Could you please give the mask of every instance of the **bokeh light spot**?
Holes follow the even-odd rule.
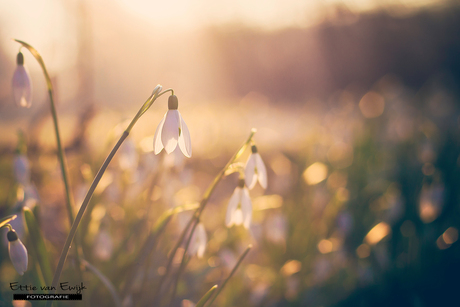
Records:
[[[314,185],[319,183],[324,180],[327,176],[328,170],[326,165],[320,162],[316,162],[311,165],[304,171],[303,176],[304,179],[308,185]]]
[[[391,228],[388,224],[384,222],[380,222],[380,223],[373,227],[368,233],[365,238],[365,241],[370,245],[374,245],[381,241],[384,238],[391,233]]]
[[[376,93],[371,91],[372,92],[369,92],[364,95],[359,103],[359,107],[364,117],[369,118],[373,118],[378,117],[383,114],[385,103],[384,98],[380,95]]]

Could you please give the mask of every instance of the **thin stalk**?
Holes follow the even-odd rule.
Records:
[[[112,159],[115,154],[123,142],[129,134],[126,130],[124,132],[108,156],[101,167],[93,181],[81,206],[67,238],[62,251],[55,274],[53,278],[52,287],[57,288],[57,284],[58,284],[69,249],[83,215],[94,192],[99,182]],[[47,306],[52,306],[53,301],[49,300],[51,301],[47,301]],[[52,295],[56,290],[51,290]]]
[[[185,259],[186,253],[190,243],[192,237],[197,225],[199,222],[202,213],[207,203],[215,188],[225,174],[225,173],[232,163],[240,157],[252,140],[253,137],[257,130],[253,128],[247,140],[231,158],[222,170],[220,171],[206,191],[201,202],[200,207],[195,214],[196,215],[192,218],[195,222],[189,235],[182,257],[180,268],[177,274],[176,281],[174,285],[173,292],[171,299],[171,303],[174,298],[178,282],[180,278],[180,274],[182,273],[186,266]]]
[[[101,272],[95,267],[85,260],[83,258],[81,261],[83,265],[97,276],[106,287],[110,293],[114,302],[116,307],[122,307],[122,303],[120,298],[117,293],[115,288],[111,281]]]
[[[57,149],[60,167],[64,185],[65,189],[66,200],[66,204],[69,222],[69,225],[72,225],[74,221],[73,203],[70,190],[64,153],[62,146],[59,127],[57,114],[54,101],[53,91],[53,87],[51,79],[48,73],[44,62],[41,56],[37,50],[29,44],[19,40],[14,40],[30,51],[41,67],[46,80],[48,92],[50,100],[50,105],[51,113],[53,120],[53,125],[56,137]],[[78,264],[80,258],[79,256],[78,239],[76,243],[75,255],[77,260],[77,272],[81,278],[81,272],[80,268]]]
[[[252,248],[252,245],[250,244],[245,251],[239,258],[237,262],[232,270],[230,274],[224,281],[215,294],[207,306],[208,307],[210,307],[216,298],[223,289],[229,280],[234,274],[238,268],[241,263]]]
[[[57,144],[58,156],[62,175],[65,188],[66,199],[66,203],[70,225],[72,224],[74,220],[72,203],[67,172],[63,150],[60,136],[60,132],[58,122],[57,114],[54,101],[53,92],[53,86],[50,77],[48,73],[44,62],[41,56],[36,49],[27,43],[16,39],[14,40],[19,43],[24,47],[30,51],[37,61],[41,67],[46,80],[48,92],[50,100],[50,104],[51,114],[52,115]]]
[[[166,268],[165,272],[162,276],[153,296],[153,305],[156,305],[158,295],[171,269],[173,260],[175,255],[191,225],[194,220],[194,217],[192,216],[188,223],[181,234],[180,238],[179,239],[170,254]],[[196,213],[198,211],[195,211],[195,215]]]
[[[67,238],[60,256],[58,264],[52,283],[52,288],[56,289],[65,263],[71,243],[74,238],[79,225],[87,207],[98,184],[115,154],[121,145],[128,136],[135,123],[148,109],[153,104],[160,93],[162,88],[161,85],[157,85],[152,94],[142,106],[128,127],[124,132],[106,159],[96,175],[90,187],[80,208]],[[47,307],[51,307],[53,302],[54,301],[49,300],[46,305]],[[54,294],[56,290],[51,290],[49,294]]]

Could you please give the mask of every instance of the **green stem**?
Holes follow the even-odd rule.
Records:
[[[110,293],[114,302],[116,307],[122,307],[122,303],[120,298],[116,291],[116,290],[114,286],[110,280],[101,272],[95,267],[86,261],[86,260],[82,259],[81,261],[84,266],[96,275],[99,279],[106,287]]]
[[[142,106],[128,127],[124,132],[116,144],[113,148],[96,175],[91,185],[79,210],[63,248],[54,277],[53,278],[52,286],[56,289],[66,259],[73,239],[74,239],[76,232],[87,207],[98,184],[115,154],[121,145],[128,136],[135,123],[151,106],[159,95],[162,88],[161,85],[157,85],[152,94]],[[53,301],[48,301],[46,306],[48,307],[52,306]],[[56,290],[51,290],[49,294],[53,294]]]
[[[230,274],[225,280],[223,283],[218,289],[214,296],[209,303],[208,305],[207,303],[207,307],[210,307],[216,298],[223,289],[229,280],[234,274],[243,260],[252,248],[252,245],[250,244],[242,255],[241,255],[236,264],[232,270]]]
[[[47,70],[44,62],[41,56],[37,50],[33,47],[27,43],[19,40],[14,40],[30,51],[41,67],[46,80],[50,102],[51,115],[52,115],[56,139],[58,155],[61,171],[62,176],[65,189],[66,200],[66,204],[69,222],[69,225],[72,225],[74,221],[73,205],[67,172],[64,153],[62,146],[59,127],[57,114],[54,101],[53,91],[53,87],[52,82]],[[81,280],[81,272],[80,268],[78,264],[80,258],[79,256],[78,239],[75,244],[76,245],[75,254],[77,261],[77,272]]]
[[[71,243],[75,236],[77,229],[88,204],[99,182],[112,159],[115,154],[123,142],[129,134],[126,130],[124,132],[108,156],[101,167],[93,181],[81,206],[64,245],[58,264],[55,274],[53,278],[52,287],[56,288],[59,281],[60,276],[62,272],[63,268]],[[51,306],[53,301],[47,301],[47,306]],[[51,289],[50,294],[54,294],[55,291]]]
[[[218,174],[214,179],[212,183],[205,192],[199,208],[196,210],[194,215],[187,225],[173,251],[170,256],[166,272],[161,278],[160,285],[157,289],[156,293],[154,297],[157,295],[170,269],[172,261],[178,248],[183,240],[191,224],[195,222],[187,240],[187,243],[184,250],[182,257],[180,268],[183,268],[178,271],[178,275],[176,279],[178,283],[180,276],[181,272],[185,269],[184,265],[184,261],[187,250],[191,240],[191,238],[200,219],[202,213],[209,199],[217,185],[223,177],[225,173],[232,163],[240,157],[247,147],[251,142],[253,137],[257,131],[255,128],[253,128],[247,140],[241,145],[239,149],[231,158],[224,167]],[[173,290],[173,296],[175,291]]]
[[[41,56],[36,49],[27,43],[16,39],[14,40],[19,43],[24,47],[30,51],[37,61],[41,67],[43,71],[44,76],[46,80],[48,92],[50,100],[50,107],[53,120],[56,138],[58,154],[59,161],[64,184],[65,188],[66,198],[66,203],[70,225],[73,223],[74,219],[73,212],[73,208],[72,204],[68,178],[66,165],[65,164],[65,159],[62,147],[58,122],[57,114],[54,101],[53,92],[53,87],[51,79],[48,73],[44,62]]]

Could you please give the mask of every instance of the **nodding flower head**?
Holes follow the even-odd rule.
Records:
[[[260,155],[257,150],[257,148],[254,144],[251,149],[252,149],[252,153],[249,158],[246,164],[245,169],[245,179],[247,187],[251,190],[255,185],[258,180],[263,189],[267,189],[267,174],[265,166]]]
[[[156,155],[164,148],[168,154],[174,151],[178,144],[183,154],[187,157],[191,157],[192,152],[190,134],[186,124],[178,110],[178,101],[177,96],[171,95],[168,100],[168,110],[156,130],[154,137],[154,151]]]
[[[206,248],[207,238],[206,232],[203,224],[199,223],[196,227],[195,231],[192,236],[190,244],[188,251],[189,255],[191,255],[192,256],[196,254],[198,258],[202,258],[204,254]]]
[[[226,226],[230,227],[234,225],[243,225],[247,230],[250,225],[252,217],[252,203],[250,198],[248,189],[244,186],[245,182],[244,179],[240,179],[239,185],[235,189],[229,201],[226,217]]]
[[[28,257],[27,250],[23,244],[18,237],[18,236],[14,230],[10,230],[7,234],[9,256],[15,269],[18,273],[22,276],[27,269],[28,263]]]
[[[23,55],[20,51],[17,56],[17,66],[15,71],[13,75],[12,85],[13,93],[13,97],[15,102],[18,106],[28,108],[31,106],[32,98],[32,85],[30,77],[27,69],[24,65],[24,59]]]

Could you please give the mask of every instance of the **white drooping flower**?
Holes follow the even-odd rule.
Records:
[[[23,244],[14,230],[10,230],[7,234],[9,256],[15,269],[18,273],[22,276],[27,269],[28,263],[28,257],[27,250]]]
[[[245,169],[245,176],[246,186],[251,190],[254,186],[258,180],[260,184],[265,190],[267,187],[267,174],[265,166],[260,155],[257,150],[257,148],[254,144],[251,149],[252,153],[249,158],[246,164]]]
[[[174,151],[178,144],[184,156],[191,158],[192,152],[190,134],[186,124],[178,110],[178,101],[177,96],[171,95],[168,100],[168,110],[156,130],[154,137],[154,151],[156,155],[164,148],[168,154]]]
[[[29,161],[26,155],[24,154],[19,154],[21,155],[16,155],[13,160],[14,176],[17,182],[23,185],[24,186],[28,185],[30,180],[30,170]]]
[[[199,223],[196,227],[196,228],[192,236],[189,247],[188,252],[190,256],[197,255],[198,258],[202,258],[204,254],[206,248],[207,238],[206,232],[203,224]]]
[[[13,75],[12,85],[13,93],[13,97],[15,102],[18,106],[28,108],[31,106],[32,98],[32,85],[30,77],[27,69],[24,65],[24,59],[23,55],[20,51],[17,56],[17,66],[15,71]]]
[[[229,201],[226,216],[226,226],[230,227],[234,225],[243,225],[247,230],[250,225],[252,217],[252,203],[249,195],[249,191],[244,185],[246,180],[241,179],[238,186],[235,189]]]

